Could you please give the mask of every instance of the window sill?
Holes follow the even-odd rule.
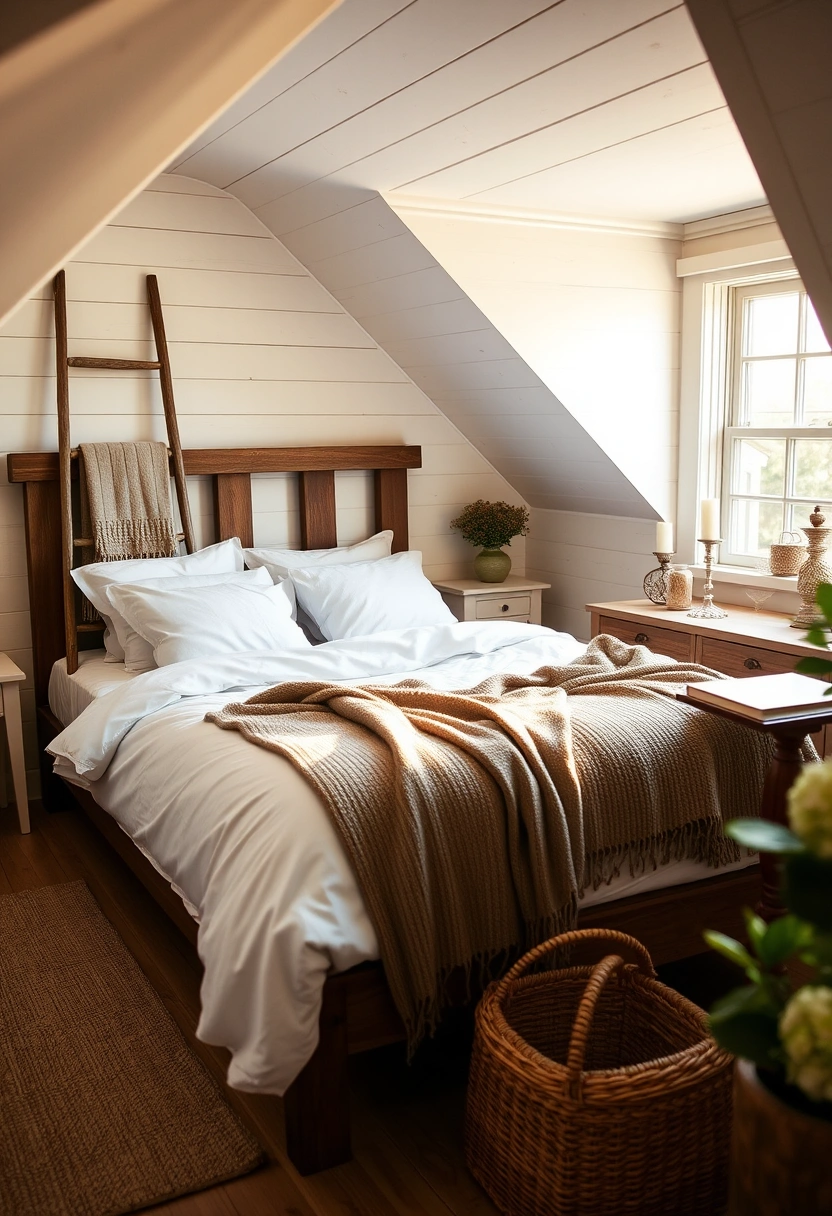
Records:
[[[773,590],[797,592],[797,576],[776,576],[769,574],[763,574],[746,568],[714,564],[712,568],[712,578],[715,583],[736,585],[746,587],[757,587]],[[705,567],[701,564],[692,564],[691,569],[695,577],[700,578],[705,576]]]

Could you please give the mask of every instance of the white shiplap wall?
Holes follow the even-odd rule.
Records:
[[[434,399],[493,460],[492,448],[500,447],[500,467],[531,503],[543,507],[636,517],[651,514],[621,500],[621,473],[663,519],[675,516],[677,482],[681,289],[675,263],[683,248],[679,226],[490,210],[470,205],[402,199],[394,195],[386,200],[533,373],[587,432],[584,443],[564,442],[563,419],[551,408],[519,406],[501,418],[486,412],[482,403],[445,385]],[[390,355],[416,377],[412,365],[436,356],[435,338],[420,342],[385,344]]]
[[[203,182],[166,175],[159,179],[87,245],[67,269],[70,353],[119,357],[151,357],[152,345],[143,276],[157,272],[164,308],[183,446],[210,447],[377,443],[422,444],[423,469],[410,472],[410,545],[423,550],[426,574],[438,578],[464,573],[472,551],[447,525],[457,509],[475,497],[522,499],[330,294],[238,200]],[[0,330],[2,449],[0,456],[0,645],[28,672],[24,693],[27,764],[33,789],[38,788],[21,487],[7,485],[4,456],[8,451],[55,450],[56,436],[53,318],[49,289],[42,290]],[[72,441],[164,439],[164,424],[156,374],[71,371]],[[259,543],[299,543],[296,491],[287,477],[258,477],[253,490],[255,539]],[[371,486],[365,474],[343,474],[337,478],[339,541],[346,544],[367,535],[371,524]],[[201,544],[213,540],[209,486],[195,478],[189,488]],[[515,568],[523,572],[523,544],[513,546]]]

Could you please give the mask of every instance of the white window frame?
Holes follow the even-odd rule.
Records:
[[[806,290],[797,274],[788,276],[778,276],[770,280],[735,283],[729,285],[729,307],[725,313],[725,371],[728,387],[723,407],[721,478],[723,487],[721,533],[725,539],[719,563],[742,567],[755,567],[758,556],[732,551],[730,547],[731,529],[730,523],[732,503],[742,501],[782,503],[782,527],[788,529],[805,526],[817,500],[823,505],[832,504],[832,495],[811,500],[793,492],[795,441],[801,439],[825,439],[832,443],[832,433],[820,427],[783,426],[779,427],[751,427],[742,415],[742,379],[745,365],[753,358],[744,355],[742,348],[744,304],[750,298],[799,290],[802,294],[793,350],[785,350],[783,355],[797,359],[793,402],[797,413],[801,408],[804,370],[807,359],[832,357],[827,353],[800,350],[805,343]],[[786,468],[782,495],[744,494],[731,485],[736,439],[755,438],[786,439]]]
[[[691,562],[695,569],[702,560],[702,546],[697,544],[700,501],[706,498],[723,498],[723,446],[728,406],[731,363],[730,337],[733,333],[733,287],[798,279],[798,273],[782,240],[750,249],[741,248],[678,262],[677,266],[682,282],[682,321],[677,532],[677,560]],[[746,567],[728,566],[720,552],[718,566],[728,582],[733,571],[741,583],[758,581],[761,576]],[[770,576],[771,585],[783,588],[791,580]]]

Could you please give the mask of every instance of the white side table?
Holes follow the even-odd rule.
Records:
[[[20,695],[20,684],[25,678],[25,673],[4,654],[0,652],[0,716],[5,719],[6,731],[16,805],[21,833],[29,833],[30,826],[24,755]],[[2,775],[2,805],[7,806],[5,771]],[[2,750],[0,746],[0,765],[5,768]]]
[[[542,591],[549,588],[550,584],[529,579],[519,576],[510,575],[500,584],[481,582],[474,579],[452,579],[433,583],[443,599],[459,621],[482,620],[507,620],[540,624],[542,615]]]

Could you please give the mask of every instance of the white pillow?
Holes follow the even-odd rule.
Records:
[[[353,545],[317,550],[293,550],[274,547],[252,548],[245,550],[245,564],[250,569],[262,566],[268,569],[275,582],[287,578],[293,568],[348,564],[378,559],[390,556],[393,538],[393,530],[385,530]],[[295,614],[300,626],[312,641],[319,642],[324,640],[324,635],[317,626],[315,620],[301,607]]]
[[[134,673],[148,671],[156,666],[152,647],[130,624],[112,603],[112,592],[117,587],[143,587],[168,592],[177,588],[193,589],[229,583],[253,587],[270,587],[274,584],[266,569],[223,574],[203,575],[183,575],[159,579],[140,579],[136,583],[112,584],[107,588],[107,598],[114,618],[119,620],[119,632],[124,652],[124,664],[126,671]],[[290,595],[290,601],[294,605],[294,589]],[[291,584],[284,584],[285,591]]]
[[[193,553],[169,558],[131,559],[123,561],[91,563],[71,570],[73,579],[101,616],[107,628],[104,639],[108,662],[123,662],[125,657],[122,639],[124,623],[119,619],[107,597],[107,588],[114,583],[136,583],[146,579],[156,579],[181,575],[202,575],[241,572],[245,566],[242,547],[238,538],[232,538]]]
[[[422,572],[420,551],[406,551],[378,560],[342,565],[327,565],[295,569],[290,572],[299,604],[316,622],[327,641],[407,627],[455,623],[456,618]]]
[[[291,617],[291,602],[282,585],[252,587],[235,583],[224,582],[213,586],[168,588],[163,585],[151,587],[146,584],[112,586],[110,593],[114,607],[152,647],[156,664],[160,667],[193,658],[204,658],[246,651],[278,652],[309,648],[310,644]]]

